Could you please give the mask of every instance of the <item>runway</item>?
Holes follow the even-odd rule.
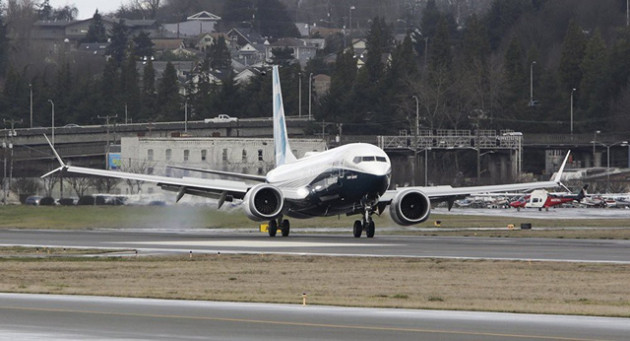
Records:
[[[75,231],[11,230],[0,230],[0,245],[9,246],[19,245],[26,246],[93,248],[124,250],[137,250],[141,254],[186,253],[251,253],[340,256],[440,258],[586,262],[630,264],[630,240],[588,240],[536,238],[437,237],[377,235],[374,239],[358,238],[343,234],[316,234],[294,233],[288,238],[269,238],[264,234],[250,231],[240,232],[217,230],[194,230],[175,232],[108,230]]]
[[[387,309],[347,308],[341,307],[187,301],[76,296],[0,294],[0,340],[229,340],[459,340],[626,340],[630,332],[630,319],[574,316],[560,316],[470,312]]]

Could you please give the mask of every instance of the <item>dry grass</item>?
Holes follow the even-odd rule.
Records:
[[[0,259],[1,292],[73,294],[259,302],[301,303],[302,293],[307,292],[309,304],[381,307],[476,310],[533,313],[578,314],[630,317],[630,265],[622,265],[528,262],[441,260],[419,259],[249,255],[196,255],[191,259],[185,256],[96,259],[74,258],[37,260],[29,259]]]

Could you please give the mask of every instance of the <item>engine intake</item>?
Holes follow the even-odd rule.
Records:
[[[409,188],[401,191],[394,197],[390,205],[390,214],[392,218],[397,224],[405,226],[423,222],[428,219],[430,212],[430,199],[421,191],[413,188]]]
[[[245,210],[246,214],[250,219],[260,221],[269,220],[277,218],[282,212],[284,202],[284,198],[281,191],[274,186],[267,184],[258,184],[249,190],[243,199],[245,206]]]

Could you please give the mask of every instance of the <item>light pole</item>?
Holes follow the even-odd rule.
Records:
[[[597,140],[597,135],[601,133],[601,131],[600,130],[596,130],[594,133],[593,141],[590,142],[593,144],[593,157],[592,166],[595,167],[595,159],[596,149],[595,145]]]
[[[477,184],[479,184],[480,180],[481,168],[481,164],[480,160],[482,156],[495,153],[495,151],[493,150],[482,153],[480,152],[480,148],[475,148],[477,152]]]
[[[534,105],[533,92],[533,68],[536,63],[536,61],[532,61],[530,65],[530,107],[533,107]]]
[[[30,103],[30,128],[33,128],[33,96],[32,83],[29,83]]]
[[[414,136],[414,170],[413,168],[414,174],[413,178],[414,182],[414,186],[415,184],[415,180],[416,176],[415,174],[416,166],[418,162],[418,148],[419,126],[419,102],[417,96],[413,95],[412,97],[414,98],[416,105],[415,127]]]
[[[312,86],[312,79],[313,73],[310,73],[309,76],[309,98],[308,115],[308,119],[309,121],[312,120],[311,108]]]
[[[302,94],[301,87],[302,82],[301,79],[301,72],[299,73],[298,74],[299,87],[298,92],[298,115],[300,119],[301,117],[302,108],[301,101]]]
[[[607,165],[606,178],[607,176],[606,183],[606,192],[608,193],[610,190],[609,184],[610,182],[610,148],[614,146],[620,145],[621,146],[629,146],[628,141],[620,141],[607,145],[603,143],[595,141],[592,141],[593,145],[598,144],[606,148],[607,156]]]
[[[576,90],[576,88],[573,88],[571,92],[570,101],[570,134],[573,135],[573,96],[575,95],[573,95]]]
[[[54,109],[54,102],[50,99],[48,99],[48,101],[51,105],[51,109],[52,123],[51,127],[52,133],[52,144],[54,148],[55,142],[55,137],[54,130],[55,126]]]
[[[352,28],[352,11],[356,9],[356,7],[354,6],[350,6],[349,8],[349,12],[348,35],[349,45],[352,46],[352,34],[351,36]]]

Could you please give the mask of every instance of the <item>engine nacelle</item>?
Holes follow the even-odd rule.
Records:
[[[423,222],[428,219],[430,212],[430,200],[422,191],[412,188],[405,189],[396,194],[390,205],[390,214],[392,218],[397,224],[405,226]]]
[[[258,184],[249,190],[243,199],[245,212],[248,217],[249,218],[256,221],[262,221],[275,219],[281,214],[283,209],[284,199],[282,192],[274,186],[267,184]]]

